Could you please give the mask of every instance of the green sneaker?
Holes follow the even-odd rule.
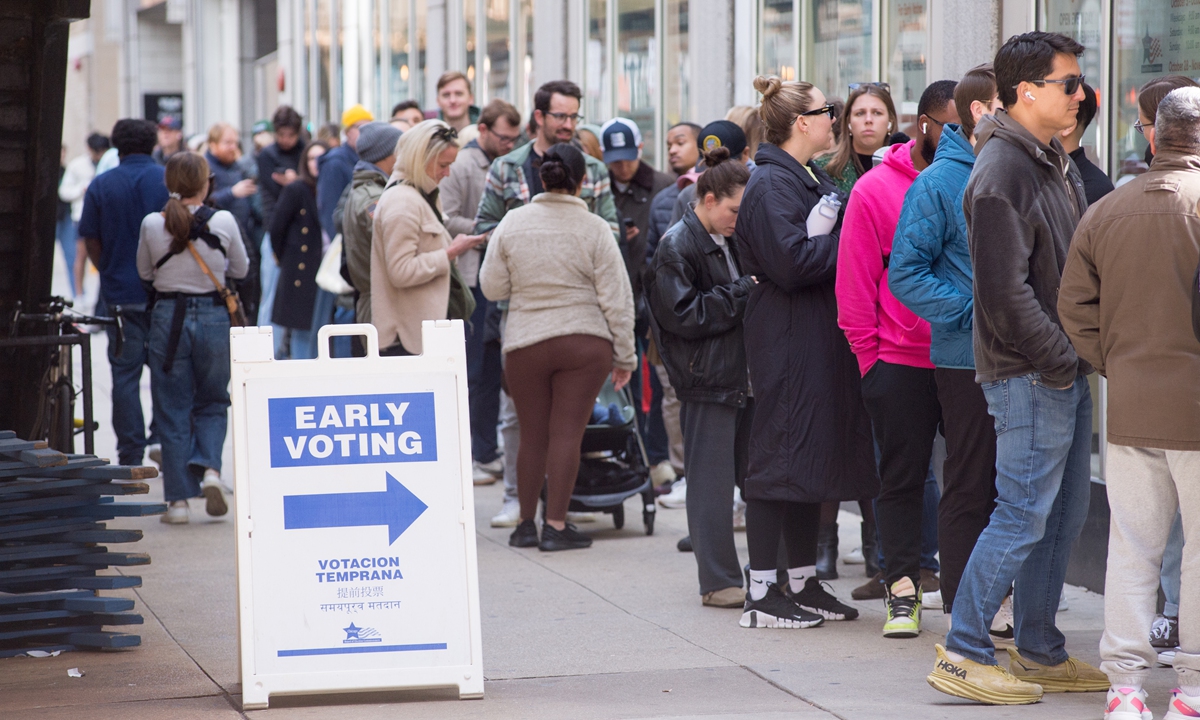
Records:
[[[888,587],[886,600],[887,618],[883,630],[883,636],[889,638],[913,638],[919,634],[922,603],[921,593],[910,578],[905,577]]]

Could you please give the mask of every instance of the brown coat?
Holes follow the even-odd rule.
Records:
[[[371,261],[371,321],[378,331],[381,349],[391,346],[398,340],[409,353],[422,353],[422,321],[447,319],[450,284],[450,262],[447,251],[451,238],[430,205],[416,188],[399,182],[383,192],[377,204],[374,219]]]
[[[1120,445],[1191,451],[1200,450],[1200,345],[1192,331],[1191,306],[1192,285],[1200,255],[1200,156],[1162,150],[1154,159],[1151,170],[1112,192],[1087,211],[1075,233],[1063,273],[1058,302],[1059,318],[1079,355],[1108,378],[1108,441]]]

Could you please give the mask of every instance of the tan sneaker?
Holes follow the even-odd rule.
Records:
[[[1045,666],[1023,657],[1014,648],[1007,648],[1010,659],[1010,668],[1012,675],[1018,679],[1039,684],[1047,693],[1068,692],[1106,692],[1110,686],[1109,678],[1098,669],[1074,657],[1056,666]]]
[[[999,705],[1015,705],[1036,703],[1042,698],[1043,690],[1040,685],[1019,680],[999,665],[984,665],[971,660],[955,661],[948,659],[944,646],[936,645],[937,657],[934,670],[927,677],[927,683],[940,692],[986,704]]]
[[[745,591],[739,587],[729,587],[724,589],[707,593],[702,596],[702,603],[706,606],[722,608],[742,608],[746,600]]]

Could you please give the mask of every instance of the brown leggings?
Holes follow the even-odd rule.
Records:
[[[547,490],[545,519],[564,522],[579,469],[581,442],[597,396],[612,368],[613,347],[611,342],[595,336],[577,334],[557,337],[506,353],[505,374],[509,393],[515,405],[520,426],[520,444],[517,459],[518,492],[521,520],[532,520],[535,516],[540,493],[545,484]]]

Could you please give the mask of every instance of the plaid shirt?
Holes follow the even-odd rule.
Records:
[[[487,182],[477,210],[475,229],[476,234],[488,232],[495,228],[509,211],[527,204],[532,198],[524,170],[524,165],[532,151],[533,143],[531,142],[493,161],[488,173]],[[607,221],[616,238],[620,243],[620,231],[616,207],[611,189],[608,170],[605,164],[585,154],[587,166],[580,196],[591,211]]]

